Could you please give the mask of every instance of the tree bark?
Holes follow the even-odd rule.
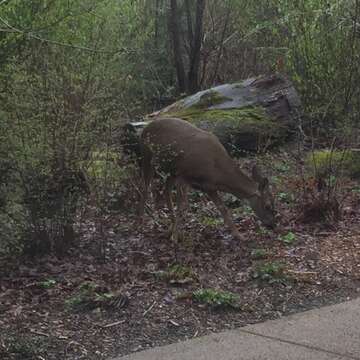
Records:
[[[202,43],[203,27],[203,19],[206,0],[197,0],[196,6],[196,10],[195,27],[194,32],[193,43],[191,47],[190,59],[190,63],[188,75],[188,90],[190,94],[194,93],[199,90],[199,78],[200,56],[200,52]]]
[[[180,39],[180,33],[178,20],[180,16],[177,5],[177,0],[170,0],[169,28],[172,37],[173,47],[174,59],[177,75],[178,84],[180,92],[185,93],[187,89],[186,79],[184,65],[182,55]]]
[[[216,80],[220,63],[223,52],[224,46],[224,42],[230,17],[230,15],[231,9],[229,5],[226,12],[226,16],[222,33],[219,48],[215,64],[214,72],[212,77],[211,84],[212,85],[214,85]]]
[[[188,40],[190,48],[191,49],[192,49],[193,43],[193,22],[191,12],[191,7],[190,0],[185,0],[185,5],[187,22],[188,32]]]
[[[155,7],[155,15],[154,32],[154,44],[156,50],[158,48],[159,30],[159,14],[160,0],[156,0]]]

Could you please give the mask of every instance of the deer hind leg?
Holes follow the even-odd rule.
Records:
[[[146,203],[150,186],[154,175],[154,170],[151,161],[151,155],[149,154],[144,154],[143,157],[141,165],[141,170],[142,186],[138,211],[139,218],[142,223],[144,216]]]
[[[176,220],[173,204],[172,199],[172,190],[176,180],[176,178],[172,176],[169,176],[166,181],[164,195],[167,207],[170,212],[171,223],[170,227],[167,232],[167,236],[171,237],[174,231]]]
[[[221,214],[223,216],[224,222],[228,227],[230,230],[233,237],[239,240],[243,239],[242,238],[235,224],[232,219],[232,217],[228,209],[219,195],[216,191],[208,191],[210,192],[206,192],[209,197],[214,203]]]
[[[179,179],[174,176],[169,176],[166,182],[165,191],[165,196],[168,208],[170,212],[172,223],[171,227],[169,231],[169,235],[177,242],[180,237],[181,239],[181,231],[183,219],[183,213],[187,203],[187,187],[185,183]],[[176,183],[176,201],[177,207],[175,213],[173,206],[171,193],[173,188]]]
[[[188,200],[189,185],[183,182],[178,185],[178,191],[182,192],[181,193],[183,204],[184,209],[189,209],[189,198]]]
[[[175,217],[172,199],[171,193],[172,195],[172,190],[176,180],[176,178],[172,176],[169,176],[166,181],[165,187],[165,191],[164,193],[167,206],[171,214],[171,218],[174,222]]]

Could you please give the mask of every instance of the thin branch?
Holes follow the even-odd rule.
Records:
[[[3,0],[0,2],[0,6],[4,4],[8,1],[10,0]]]
[[[17,28],[9,24],[6,20],[1,17],[0,18],[0,22],[1,22],[9,28],[9,29],[5,31],[8,32],[18,33],[28,37],[42,42],[51,44],[59,46],[71,48],[86,51],[98,53],[107,53],[114,54],[120,52],[132,52],[136,50],[125,49],[127,48],[122,48],[115,50],[111,51],[105,50],[100,50],[84,46],[79,45],[75,45],[58,41],[43,38],[31,32],[27,32],[23,30]],[[1,32],[4,29],[0,29]]]

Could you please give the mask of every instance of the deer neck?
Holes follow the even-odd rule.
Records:
[[[233,172],[230,177],[228,177],[229,180],[227,185],[228,189],[228,192],[232,193],[235,196],[241,199],[249,199],[254,198],[259,196],[258,185],[256,182],[244,173],[238,168],[235,168]]]

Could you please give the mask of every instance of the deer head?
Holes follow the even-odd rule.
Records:
[[[252,178],[258,185],[258,192],[251,196],[248,200],[251,206],[255,213],[266,227],[274,228],[276,223],[276,215],[273,196],[270,190],[269,182],[267,178],[263,177],[258,168],[255,165],[252,170]]]

